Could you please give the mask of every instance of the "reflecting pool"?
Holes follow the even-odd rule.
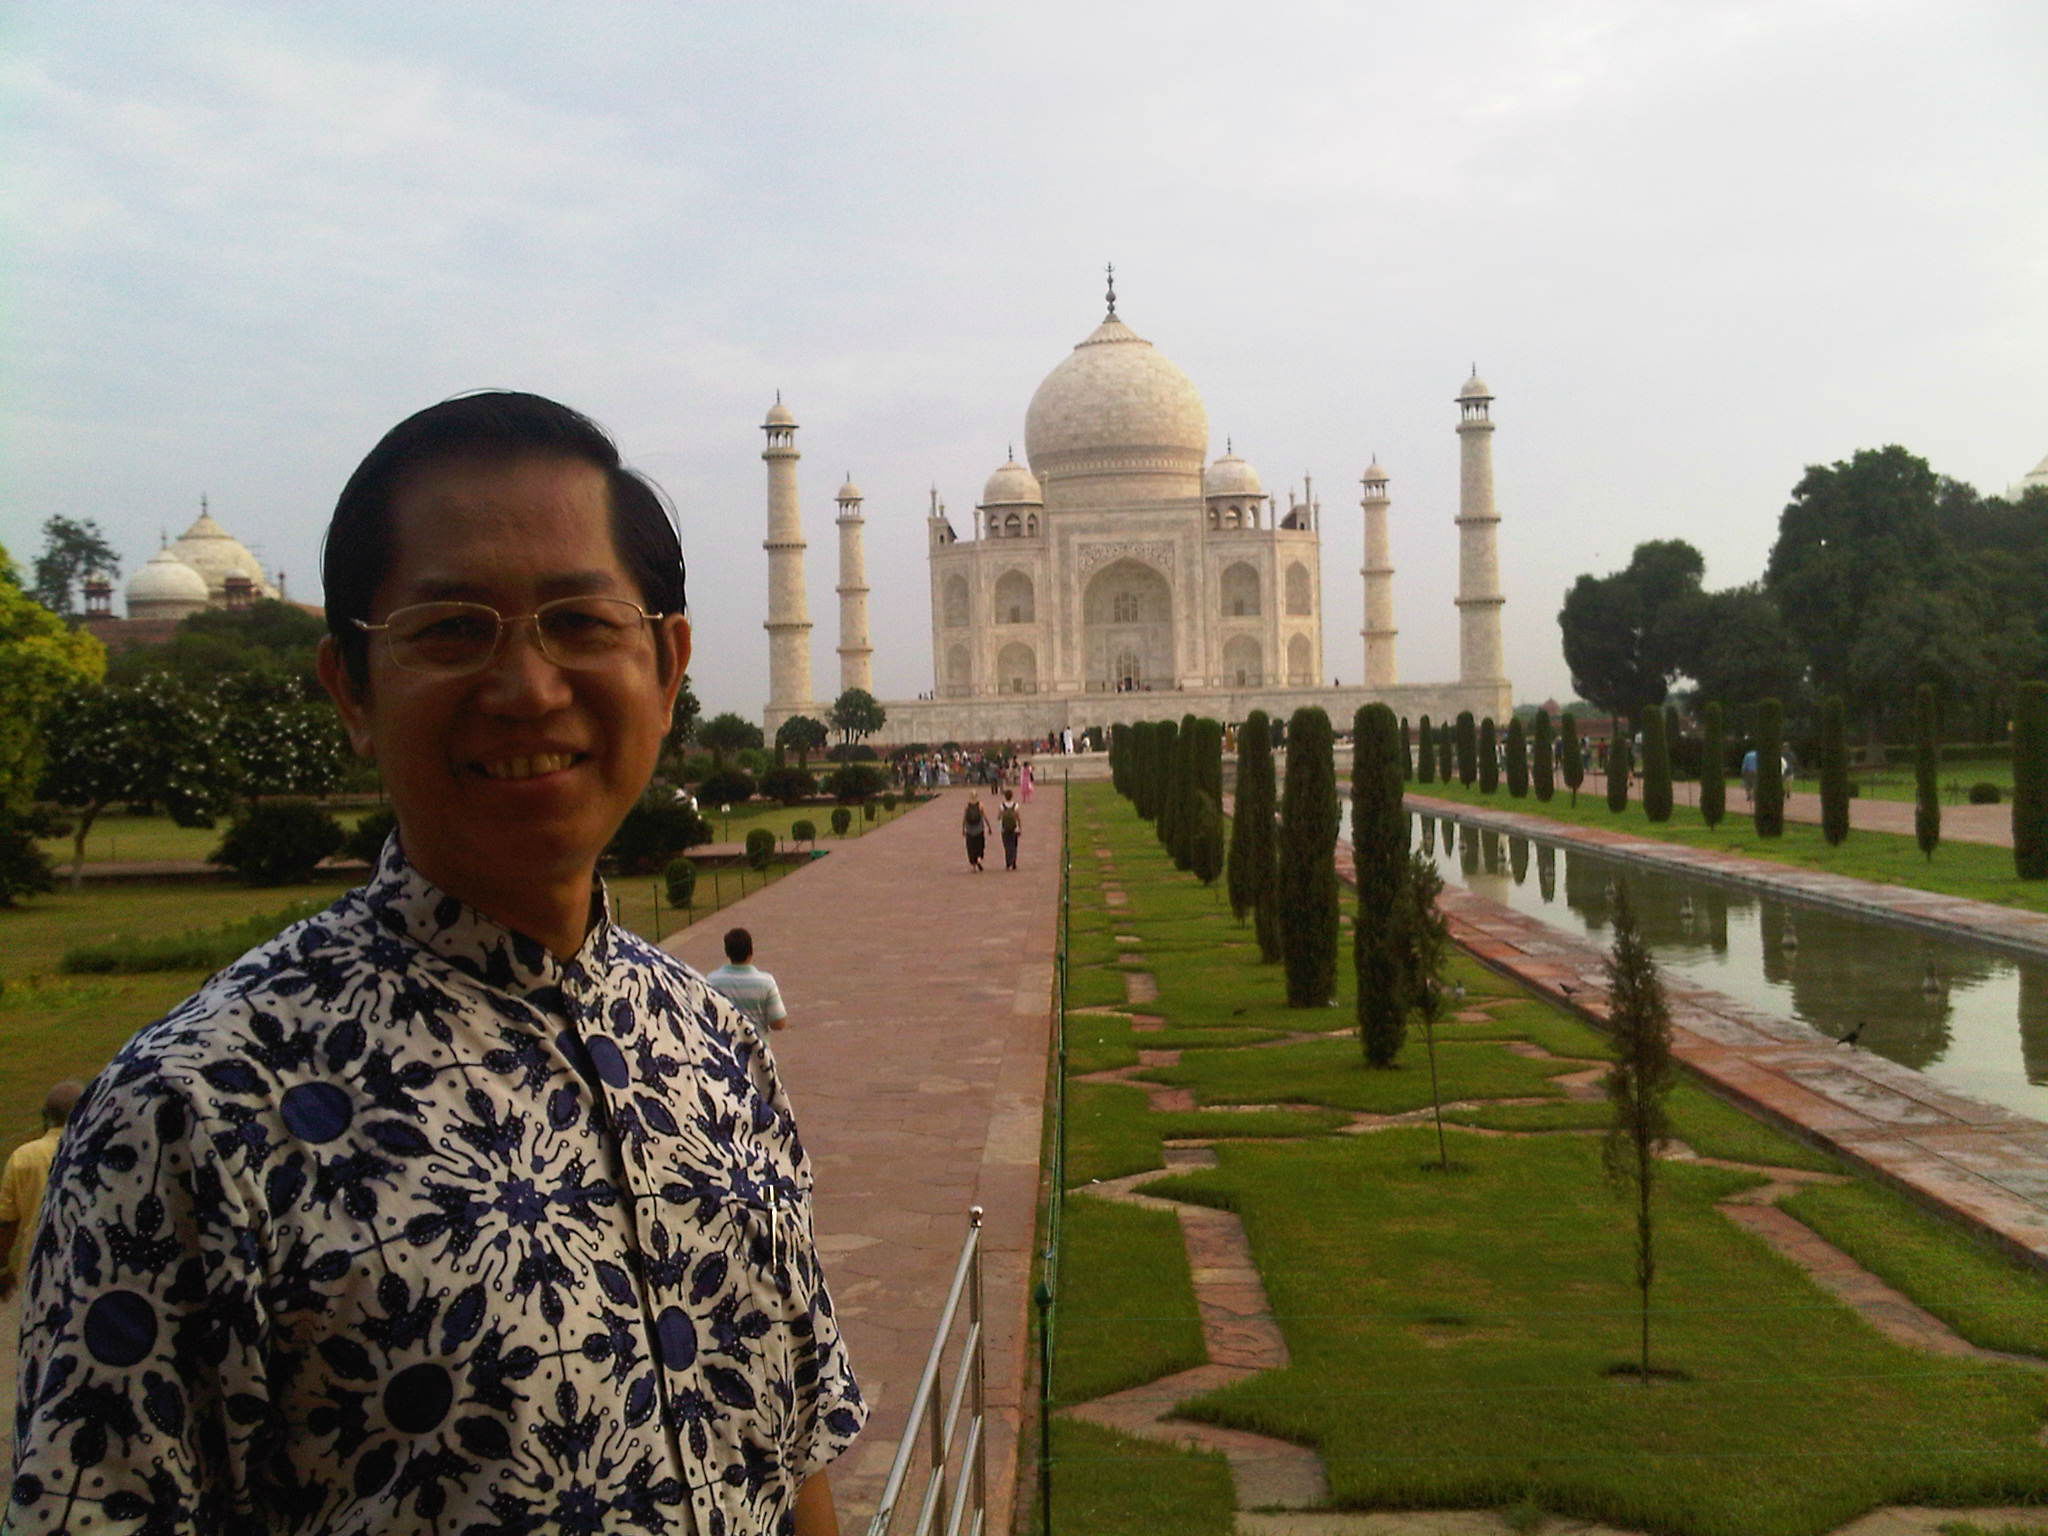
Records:
[[[1411,818],[1411,845],[1431,854],[1448,887],[1458,885],[1605,948],[1610,945],[1610,886],[1625,879],[1641,928],[1661,967],[1761,1010],[1795,1018],[1837,1038],[1862,1025],[1860,1044],[1958,1090],[2048,1121],[2048,961],[2026,960],[1914,929],[1810,906],[1684,873],[1666,871],[1436,817]]]

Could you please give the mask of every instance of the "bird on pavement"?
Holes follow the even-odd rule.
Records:
[[[1858,1020],[1849,1032],[1838,1038],[1837,1044],[1855,1047],[1859,1045],[1861,1035],[1865,1027],[1865,1021]]]

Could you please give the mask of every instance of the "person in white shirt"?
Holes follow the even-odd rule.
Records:
[[[710,986],[729,1000],[758,1028],[784,1029],[788,1023],[788,1014],[774,977],[751,964],[754,947],[750,932],[737,926],[726,933],[723,941],[728,963],[709,973],[705,979]]]

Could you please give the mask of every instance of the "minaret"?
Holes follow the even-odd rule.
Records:
[[[764,625],[770,636],[770,695],[768,710],[771,726],[813,707],[809,644],[811,625],[808,617],[804,570],[805,544],[798,501],[796,465],[800,455],[794,441],[798,423],[777,392],[776,401],[763,424],[767,444],[762,456],[768,465],[768,535],[763,544],[769,559],[768,615]]]
[[[1500,683],[1505,677],[1500,611],[1504,599],[1500,591],[1497,546],[1498,516],[1495,507],[1492,461],[1491,393],[1476,373],[1476,367],[1458,395],[1461,460],[1460,510],[1456,521],[1460,535],[1460,584],[1456,605],[1460,611],[1461,646],[1460,682],[1464,683]]]
[[[864,567],[862,495],[849,476],[836,496],[840,564],[837,591],[840,601],[840,690],[857,689],[872,693],[871,654],[867,607],[868,591]]]
[[[1393,603],[1393,570],[1389,548],[1387,476],[1375,458],[1362,477],[1363,493],[1365,563],[1360,572],[1364,579],[1364,682],[1370,688],[1391,688],[1397,681]]]

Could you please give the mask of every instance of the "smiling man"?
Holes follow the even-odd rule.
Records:
[[[324,564],[329,627],[319,666],[357,751],[377,762],[399,822],[369,884],[242,959],[121,1051],[75,1111],[54,1169],[28,1276],[11,1531],[424,1533],[483,1536],[545,1531],[817,1536],[837,1530],[825,1469],[865,1421],[813,1246],[809,1166],[765,1040],[692,970],[608,923],[596,860],[650,775],[690,653],[681,551],[662,501],[590,420],[535,395],[489,393],[443,402],[394,427],[350,477],[329,527]]]

